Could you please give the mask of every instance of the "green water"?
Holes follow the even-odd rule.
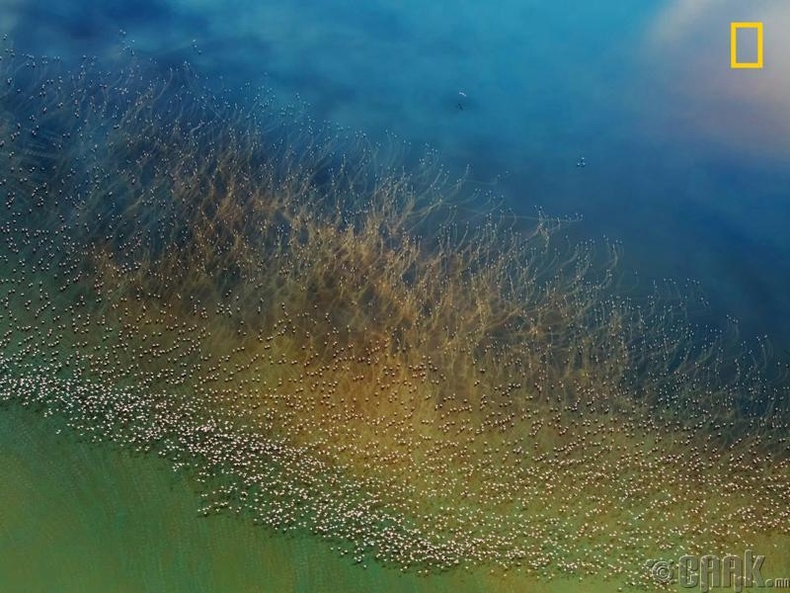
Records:
[[[427,578],[373,565],[364,569],[330,551],[329,544],[307,537],[276,535],[236,517],[216,516],[201,518],[195,513],[201,502],[184,475],[176,474],[161,460],[118,452],[107,446],[77,441],[72,434],[55,435],[55,424],[31,412],[6,408],[0,411],[0,586],[2,593],[212,592],[277,592],[466,591],[488,590],[476,577],[462,573]]]

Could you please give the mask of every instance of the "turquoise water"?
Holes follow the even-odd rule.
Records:
[[[790,216],[790,121],[786,3],[779,0],[745,3],[733,0],[695,4],[687,2],[499,2],[495,10],[477,2],[381,2],[278,0],[263,2],[65,2],[54,8],[42,0],[19,0],[5,9],[2,25],[25,51],[78,58],[84,54],[106,54],[122,40],[167,66],[187,60],[209,78],[232,88],[264,84],[289,101],[297,94],[309,104],[312,115],[365,132],[375,141],[388,131],[417,146],[427,143],[441,151],[443,161],[458,173],[468,167],[484,189],[494,182],[514,211],[531,216],[538,205],[556,216],[582,215],[584,223],[572,231],[581,237],[623,240],[628,268],[638,271],[644,285],[663,278],[700,280],[712,306],[711,322],[730,314],[740,318],[744,335],[769,334],[779,349],[790,347],[790,322],[784,312],[790,308],[790,246],[785,229]],[[729,69],[729,22],[762,20],[765,24],[765,67],[762,71]],[[587,167],[574,166],[585,155]]]

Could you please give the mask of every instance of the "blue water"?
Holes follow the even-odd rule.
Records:
[[[552,215],[583,217],[570,232],[578,237],[622,240],[625,271],[638,273],[641,287],[664,278],[698,280],[711,304],[705,319],[715,324],[729,314],[740,319],[743,336],[769,334],[781,353],[790,343],[790,235],[785,231],[790,218],[790,55],[782,32],[790,22],[788,4],[780,1],[752,3],[732,2],[499,2],[496,11],[476,2],[308,0],[166,2],[162,0],[56,3],[20,0],[3,11],[2,27],[24,51],[74,57],[111,53],[122,41],[156,58],[163,67],[188,60],[197,70],[231,88],[264,84],[288,101],[297,95],[308,103],[311,115],[367,133],[374,140],[390,132],[418,147],[427,144],[440,150],[444,164],[459,174],[468,165],[471,178],[487,190],[493,185],[516,212],[531,216],[539,206]],[[765,69],[731,70],[729,62],[729,22],[763,20],[765,28]],[[575,167],[582,155],[587,167]],[[739,52],[748,59],[750,47]]]
[[[472,186],[497,191],[515,212],[530,217],[539,207],[551,215],[582,218],[567,230],[573,237],[622,241],[624,283],[637,293],[650,290],[654,279],[698,280],[711,306],[693,312],[703,321],[719,325],[729,314],[739,319],[742,337],[769,335],[779,356],[790,357],[790,161],[790,4],[786,0],[646,1],[598,0],[594,2],[502,0],[495,5],[472,1],[378,0],[89,0],[10,0],[0,3],[0,30],[22,51],[79,60],[82,55],[111,56],[122,43],[156,59],[162,68],[189,61],[198,72],[230,89],[264,85],[285,101],[305,100],[313,117],[364,132],[374,141],[392,132],[417,149],[425,145],[437,149],[447,167],[458,175],[468,167]],[[761,70],[730,70],[730,21],[764,21],[766,66]],[[576,166],[583,155],[586,167]]]

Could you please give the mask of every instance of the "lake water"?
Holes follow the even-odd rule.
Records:
[[[740,1],[550,2],[502,0],[494,7],[478,2],[350,0],[203,0],[81,1],[10,0],[0,3],[0,28],[23,53],[57,55],[77,63],[83,54],[108,56],[123,43],[156,60],[162,69],[188,61],[210,84],[233,90],[264,85],[285,102],[304,100],[310,116],[367,134],[374,142],[392,133],[415,149],[430,146],[454,175],[469,171],[470,185],[501,194],[504,204],[520,216],[533,217],[538,208],[552,216],[581,218],[566,230],[575,239],[621,241],[623,286],[637,297],[665,279],[697,282],[710,305],[693,310],[695,321],[722,326],[729,315],[737,318],[743,339],[767,335],[782,362],[790,358],[790,97],[790,4],[781,0]],[[362,571],[308,536],[283,538],[229,517],[196,518],[197,499],[184,476],[172,474],[167,465],[75,441],[29,413],[3,410],[0,420],[0,457],[4,479],[0,485],[0,591],[229,591],[466,591],[511,590],[509,582],[490,581],[484,572],[423,578],[373,566]],[[765,67],[755,70],[730,68],[730,22],[763,21]],[[606,585],[589,583],[581,591],[606,590]],[[742,56],[751,59],[746,35]]]
[[[784,313],[790,305],[790,235],[785,232],[790,216],[790,83],[786,29],[790,18],[783,1],[721,2],[572,3],[500,2],[495,10],[477,3],[366,2],[363,8],[355,1],[179,2],[65,2],[54,8],[47,2],[18,0],[5,6],[2,25],[23,51],[73,57],[106,53],[123,41],[156,58],[163,67],[187,60],[210,79],[221,77],[227,86],[266,85],[287,101],[297,94],[308,103],[311,115],[367,133],[374,140],[390,132],[418,147],[426,143],[440,151],[442,161],[456,174],[470,166],[472,178],[495,188],[518,214],[533,215],[537,206],[554,216],[582,216],[583,222],[573,232],[585,238],[623,240],[627,270],[637,271],[647,285],[654,279],[697,280],[711,302],[714,319],[730,314],[741,320],[744,337],[769,333],[779,349],[790,346],[790,321]],[[732,21],[764,21],[765,66],[762,70],[730,69],[730,25]],[[739,52],[747,62],[755,43],[746,35]],[[587,166],[575,167],[583,155]]]

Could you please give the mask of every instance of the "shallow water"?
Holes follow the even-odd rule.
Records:
[[[372,566],[364,570],[330,552],[328,546],[308,537],[275,535],[233,516],[198,517],[200,502],[182,474],[174,474],[165,463],[130,455],[53,433],[54,420],[44,422],[31,412],[4,410],[0,420],[0,466],[4,475],[0,487],[0,570],[3,591],[86,593],[105,591],[132,592],[317,592],[382,590],[400,592],[423,590],[420,578]],[[442,590],[477,590],[473,587],[458,589],[464,579],[453,579]]]
[[[330,550],[330,545],[308,536],[280,535],[255,526],[241,518],[222,515],[202,517],[195,511],[201,504],[183,473],[173,473],[166,463],[78,440],[67,432],[56,434],[58,422],[51,418],[45,421],[29,410],[5,409],[0,417],[0,466],[3,476],[0,486],[0,570],[3,591],[33,593],[98,593],[107,591],[137,593],[285,593],[366,593],[377,590],[386,593],[480,593],[488,591],[578,591],[603,592],[612,590],[613,583],[594,579],[576,581],[561,578],[550,584],[513,573],[492,575],[485,568],[424,577],[372,564],[364,568]]]

